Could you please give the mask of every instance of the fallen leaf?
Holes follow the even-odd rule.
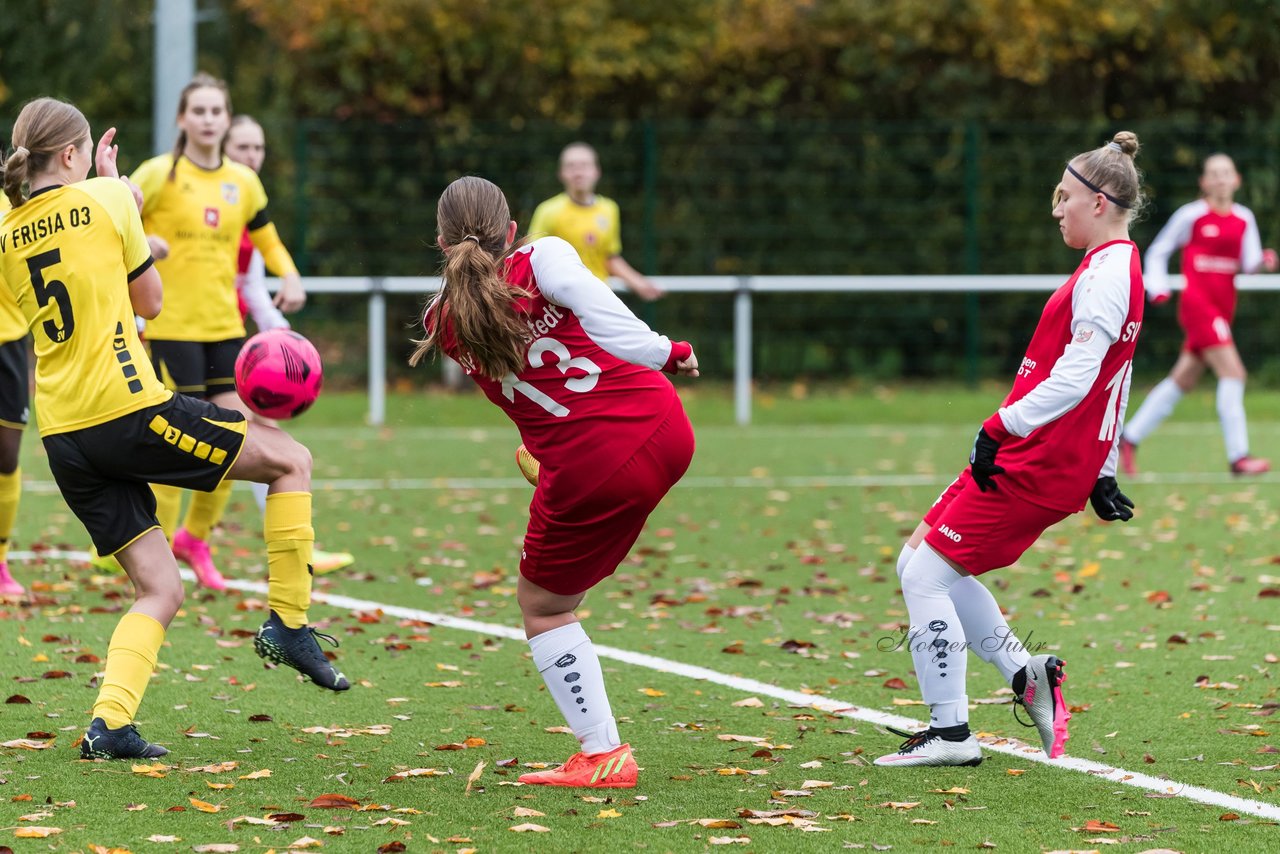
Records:
[[[703,827],[713,829],[738,829],[742,827],[741,823],[732,820],[724,819],[703,818],[693,822]]]
[[[600,810],[597,815],[597,818],[617,818],[622,817],[622,813],[612,808]]]
[[[315,808],[338,809],[345,809],[360,808],[360,801],[342,794],[322,794],[313,799],[308,806]]]
[[[147,837],[147,841],[158,843],[174,843],[182,840],[181,838],[173,835],[166,835],[154,834],[154,835]]]
[[[1115,832],[1120,830],[1120,827],[1109,822],[1090,819],[1085,824],[1080,830],[1084,832]]]
[[[756,697],[749,697],[731,704],[735,707],[756,708],[763,707],[764,703]]]
[[[209,844],[195,845],[192,850],[199,854],[234,854],[240,850],[239,845],[232,843],[211,843]]]
[[[1,747],[13,749],[36,750],[50,749],[55,746],[53,741],[40,741],[33,739],[25,739],[16,739],[4,742],[0,746]]]
[[[723,837],[710,837],[707,842],[712,845],[746,844],[750,844],[751,841],[749,837],[733,837],[725,836]]]
[[[510,827],[509,830],[515,832],[537,832],[539,833],[550,832],[549,828],[539,825],[531,823],[524,823]]]
[[[476,766],[468,777],[464,793],[469,794],[473,786],[480,778],[486,765],[486,761],[480,761]]]
[[[221,805],[216,805],[191,797],[189,799],[190,804],[198,810],[209,813],[216,813],[225,808]]]
[[[239,779],[244,780],[255,780],[270,777],[273,772],[269,769],[262,769],[246,775],[239,776]]]
[[[645,688],[639,689],[639,692],[650,697],[661,697],[666,696],[665,692],[652,688],[647,687]]]
[[[961,795],[970,794],[970,790],[959,786],[946,789],[938,789],[930,790],[931,793],[942,794],[950,794]]]
[[[312,838],[308,836],[304,836],[288,844],[288,848],[292,850],[311,848],[318,848],[323,847],[324,843],[317,839]]]
[[[537,810],[520,806],[516,806],[513,811],[513,817],[545,817],[546,814]]]
[[[45,838],[63,832],[61,828],[40,826],[30,826],[28,827],[19,827],[14,832],[15,837],[20,838]]]

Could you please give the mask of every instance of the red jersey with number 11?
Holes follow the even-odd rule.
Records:
[[[999,413],[1005,425],[1037,425],[1026,436],[1021,428],[1002,441],[995,461],[1006,470],[996,481],[1023,499],[1051,509],[1075,513],[1083,508],[1115,444],[1124,415],[1133,357],[1143,316],[1144,290],[1139,254],[1131,241],[1111,241],[1088,252],[1075,272],[1048,300],[1012,387]],[[1089,337],[1102,334],[1111,342],[1091,383],[1074,380],[1080,387],[1072,388],[1071,371],[1062,369],[1054,378],[1054,368],[1072,343],[1095,344]]]
[[[525,369],[496,381],[479,373],[466,353],[460,351],[447,325],[440,338],[441,347],[514,422],[527,449],[541,462],[541,479],[559,479],[558,496],[584,495],[611,475],[647,441],[679,401],[671,382],[659,372],[673,356],[673,344],[640,321],[603,282],[590,273],[570,245],[558,238],[542,238],[520,249],[505,260],[505,281],[529,294],[516,301],[518,314],[529,329]],[[423,322],[429,331],[437,320],[439,297],[428,308]],[[687,358],[688,344],[676,344],[677,351]],[[565,490],[565,478],[571,478],[572,489]]]

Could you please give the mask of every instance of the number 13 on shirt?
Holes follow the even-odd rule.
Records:
[[[528,359],[531,367],[541,367],[544,363],[544,356],[549,354],[555,357],[555,365],[561,374],[567,375],[571,367],[584,371],[585,375],[565,379],[564,385],[567,390],[579,393],[589,392],[597,384],[601,369],[587,357],[572,357],[567,347],[556,339],[545,337],[534,341],[528,352]],[[514,373],[508,373],[502,380],[502,391],[507,400],[513,402],[518,392],[549,413],[557,417],[566,417],[570,410],[529,383],[518,379]]]

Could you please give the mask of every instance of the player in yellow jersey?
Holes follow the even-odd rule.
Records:
[[[116,556],[134,584],[135,602],[113,631],[90,727],[81,744],[82,758],[152,758],[168,751],[141,738],[132,723],[155,665],[167,626],[183,602],[184,592],[173,553],[158,524],[151,482],[209,491],[228,478],[270,482],[264,534],[268,558],[270,616],[254,639],[259,656],[294,668],[323,687],[337,691],[349,689],[349,681],[326,659],[307,620],[311,587],[311,457],[306,448],[281,431],[249,424],[241,413],[171,391],[160,382],[141,345],[133,317],[155,318],[162,308],[162,282],[148,246],[138,209],[142,201],[118,177],[112,128],[97,145],[97,179],[85,180],[95,153],[87,120],[72,104],[43,97],[25,105],[13,126],[14,149],[4,163],[4,191],[14,208],[0,222],[0,277],[28,321],[35,343],[37,420],[50,467],[65,501],[87,529],[99,554]]]
[[[26,591],[13,577],[7,563],[10,538],[14,527],[21,491],[21,472],[19,466],[20,443],[28,419],[29,407],[27,344],[27,322],[10,293],[0,293],[0,597],[21,597]],[[8,200],[0,196],[0,222],[9,207]]]
[[[620,213],[616,202],[594,192],[601,175],[596,150],[584,142],[575,142],[565,147],[560,156],[558,176],[564,187],[564,192],[541,203],[535,210],[528,228],[528,237],[555,236],[564,239],[574,247],[589,270],[603,281],[614,275],[638,296],[649,302],[663,296],[663,290],[632,267],[622,256]]]
[[[246,334],[238,308],[235,281],[240,238],[246,227],[253,242],[283,282],[275,303],[286,312],[300,308],[305,300],[297,270],[269,217],[266,192],[254,171],[222,157],[221,144],[230,122],[231,103],[224,82],[201,72],[181,91],[177,121],[180,130],[173,153],[146,160],[131,176],[144,193],[143,222],[158,268],[168,284],[164,312],[145,329],[156,371],[167,387],[248,414],[235,389],[234,364]],[[196,494],[179,529],[180,491],[161,486],[156,489],[161,525],[172,538],[174,553],[195,571],[200,585],[222,590],[226,583],[213,562],[208,543],[209,534],[220,519],[230,496],[229,483],[209,494]]]

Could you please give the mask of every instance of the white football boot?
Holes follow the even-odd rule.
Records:
[[[1014,716],[1025,726],[1037,728],[1041,737],[1043,750],[1049,758],[1060,758],[1064,752],[1064,743],[1069,738],[1067,722],[1071,719],[1070,711],[1062,696],[1061,684],[1066,678],[1064,671],[1065,662],[1053,655],[1043,654],[1032,657],[1023,670],[1025,682],[1023,693],[1015,696]],[[1017,716],[1017,704],[1026,709],[1031,718],[1031,723],[1025,723]]]
[[[971,734],[966,740],[958,742],[945,740],[940,734],[931,729],[910,733],[886,726],[892,733],[906,737],[898,752],[879,757],[873,763],[878,766],[978,766],[983,759],[978,740]]]

